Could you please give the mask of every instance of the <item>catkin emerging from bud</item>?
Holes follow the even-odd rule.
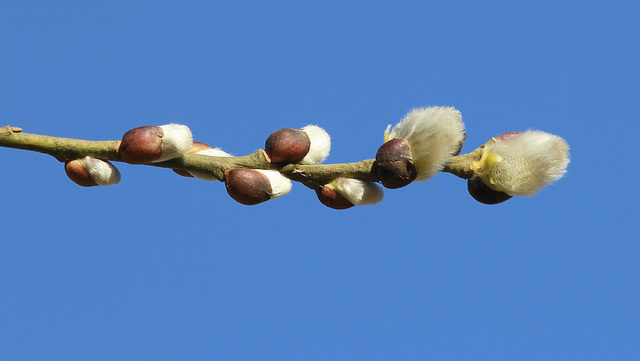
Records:
[[[387,188],[394,189],[403,187],[409,184],[417,178],[417,171],[413,162],[411,151],[409,144],[405,139],[390,139],[380,147],[376,155],[375,170],[378,180]]]
[[[345,178],[341,177],[334,180],[337,190],[352,203],[359,206],[370,205],[374,205],[380,203],[383,199],[384,193],[378,185],[374,183],[352,178]]]
[[[275,163],[289,163],[312,164],[318,164],[325,160],[329,154],[331,145],[330,137],[324,129],[314,125],[308,125],[300,129],[283,128],[273,133],[267,138],[265,145],[265,150],[271,161]]]
[[[123,161],[133,164],[145,164],[153,162],[159,162],[179,157],[191,148],[193,140],[191,131],[187,126],[178,124],[169,124],[160,126],[145,126],[132,129],[128,131],[124,134],[118,149],[118,154]]]
[[[117,168],[107,161],[88,156],[67,162],[65,164],[65,171],[68,177],[77,184],[85,187],[98,186],[104,186],[113,185],[119,183],[121,176]]]
[[[483,182],[481,178],[477,177],[472,177],[467,180],[467,188],[470,195],[477,201],[481,203],[490,205],[497,204],[501,203],[513,197],[506,193],[498,191],[492,189]]]
[[[384,194],[382,190],[377,184],[357,179],[339,177],[315,191],[321,203],[328,207],[336,209],[346,209],[357,205],[361,206],[366,205],[374,205],[380,203],[383,199]]]
[[[240,203],[247,205],[253,205],[277,198],[289,192],[292,186],[291,181],[275,170],[245,169],[230,169],[225,172],[225,183],[228,194],[235,200]]]
[[[307,133],[299,129],[283,128],[271,134],[267,139],[265,143],[265,151],[270,158],[271,162],[278,163],[298,163],[306,156],[309,151],[311,142]]]
[[[485,146],[482,157],[479,161],[473,163],[473,168],[475,175],[481,178],[486,185],[495,190],[514,196],[532,196],[542,188],[558,180],[565,174],[569,161],[569,147],[566,141],[558,136],[540,131],[529,130],[521,134],[512,135],[503,140],[496,138]]]
[[[385,135],[385,141],[393,139],[406,139],[410,148],[413,163],[417,172],[416,181],[423,181],[429,179],[442,169],[445,165],[459,149],[464,137],[464,126],[460,112],[452,107],[445,107],[435,106],[426,108],[417,108],[408,113],[394,128],[388,129]]]
[[[310,148],[308,152],[300,162],[302,164],[320,164],[329,156],[331,145],[330,135],[322,128],[315,125],[308,125],[302,128],[302,129],[308,136],[310,140]]]

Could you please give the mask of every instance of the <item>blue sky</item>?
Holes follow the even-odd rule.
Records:
[[[0,125],[21,126],[26,132],[95,140],[119,139],[127,129],[179,121],[190,126],[196,139],[241,156],[262,147],[268,134],[280,128],[318,124],[331,133],[333,146],[327,163],[350,162],[374,157],[387,124],[398,122],[413,106],[452,105],[462,112],[468,134],[465,153],[503,132],[539,129],[562,136],[570,143],[572,160],[565,177],[532,198],[516,198],[496,206],[479,205],[466,193],[466,182],[446,173],[402,189],[386,191],[383,204],[337,211],[321,206],[314,193],[298,183],[288,196],[249,208],[229,199],[222,183],[182,178],[165,169],[117,163],[123,177],[119,186],[82,188],[67,180],[61,164],[49,156],[13,149],[0,149],[3,194],[0,209],[4,223],[0,245],[0,348],[5,360],[628,360],[637,357],[640,338],[640,259],[636,154],[640,97],[638,1],[437,2],[167,2],[6,1],[0,4]]]

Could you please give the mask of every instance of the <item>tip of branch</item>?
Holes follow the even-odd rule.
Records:
[[[0,134],[5,135],[7,135],[13,133],[18,133],[22,132],[22,128],[18,127],[10,126],[8,125],[0,129]]]

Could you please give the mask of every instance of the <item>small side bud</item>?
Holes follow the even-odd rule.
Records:
[[[320,202],[324,205],[330,208],[341,210],[342,209],[347,209],[356,206],[343,196],[331,185],[327,184],[316,190],[316,194]]]
[[[411,183],[417,176],[417,172],[412,160],[411,150],[407,141],[403,139],[396,138],[388,141],[379,148],[376,155],[375,170],[378,180],[387,188],[394,189],[403,187]]]
[[[213,148],[205,143],[201,142],[195,142],[194,140],[192,147],[185,153],[194,154],[198,154],[219,157],[231,157],[231,155],[218,148]],[[174,169],[173,170],[175,173],[185,177],[195,177],[201,180],[210,181],[220,180],[208,173],[192,171],[192,172],[184,170]]]
[[[86,187],[90,187],[99,185],[92,179],[87,170],[79,159],[75,159],[65,163],[65,171],[67,175],[72,181],[81,186]]]
[[[205,143],[201,142],[194,141],[192,145],[189,150],[188,150],[184,153],[195,154],[199,154],[204,151],[207,151],[213,149],[212,147]]]
[[[87,156],[82,158],[70,161],[65,163],[65,171],[68,177],[77,184],[84,187],[99,186],[106,186],[119,183],[121,177],[119,171],[110,162]]]
[[[201,142],[194,141],[190,149],[184,153],[192,154],[196,154],[201,151],[212,149],[212,147],[211,147],[205,143]],[[177,169],[171,169],[177,174],[186,177],[194,177],[189,171]]]
[[[281,196],[289,192],[292,185],[289,179],[281,175],[278,171],[272,170],[244,169],[228,169],[225,173],[225,183],[228,194],[239,203],[247,205],[255,205]]]
[[[346,178],[340,177],[331,182],[335,184],[338,191],[353,204],[359,206],[379,204],[383,199],[384,193],[378,185],[374,183],[352,178]]]
[[[306,156],[310,149],[311,143],[310,139],[306,132],[298,129],[284,128],[272,133],[267,139],[265,143],[265,151],[273,163],[298,163]]]
[[[490,188],[478,177],[472,177],[467,180],[467,188],[470,195],[477,201],[481,203],[489,205],[498,204],[503,202],[511,198],[511,196],[503,192],[497,191]]]
[[[128,131],[124,134],[118,150],[119,157],[125,162],[132,164],[145,164],[153,162],[160,162],[178,157],[190,149],[192,142],[192,136],[191,132],[187,126],[178,124],[168,124],[160,126],[145,126],[132,129]]]
[[[356,205],[360,206],[377,204],[381,202],[384,195],[382,189],[374,183],[352,178],[343,178],[341,177],[336,179],[316,190],[317,196],[321,203],[328,207],[335,209],[345,209],[350,208]]]

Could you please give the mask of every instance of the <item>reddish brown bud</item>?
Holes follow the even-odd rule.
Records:
[[[122,161],[132,164],[146,164],[158,159],[162,156],[163,146],[163,137],[164,133],[161,127],[155,126],[144,126],[129,130],[124,134],[120,145],[118,151],[119,156]]]
[[[376,161],[374,165],[378,180],[387,188],[393,189],[403,187],[411,183],[417,176],[417,172],[412,160],[409,144],[406,140],[397,138],[390,140],[382,145],[379,149],[376,155]]]
[[[306,156],[310,149],[311,143],[310,139],[306,132],[298,129],[284,128],[272,133],[267,139],[265,145],[265,151],[273,163],[296,163],[300,161]]]
[[[481,203],[491,205],[501,203],[513,197],[508,194],[503,192],[494,190],[489,187],[483,182],[481,178],[476,177],[468,179],[468,191],[471,196],[477,201]]]
[[[249,205],[255,205],[266,201],[271,198],[272,190],[271,183],[267,176],[257,171],[250,169],[228,169],[225,173],[225,181],[227,192],[233,199],[242,204]]]
[[[316,189],[316,193],[319,200],[322,204],[330,208],[337,209],[347,209],[353,207],[354,205],[331,186],[329,185],[324,185],[321,189]]]
[[[65,163],[65,171],[67,175],[72,181],[81,186],[86,187],[98,186],[94,179],[90,176],[87,170],[79,159],[74,159],[76,160],[69,161]]]

